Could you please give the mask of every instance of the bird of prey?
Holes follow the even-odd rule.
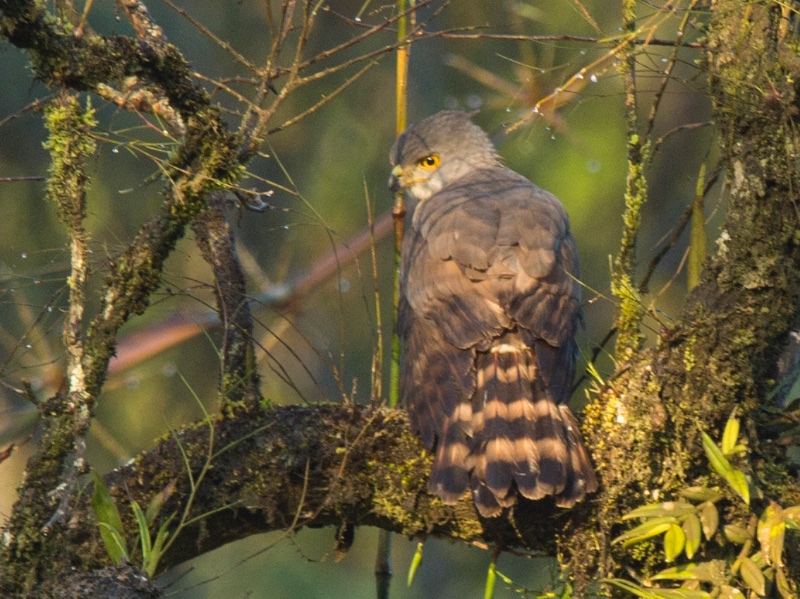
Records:
[[[407,406],[411,427],[435,454],[428,487],[446,503],[455,503],[470,489],[476,507],[483,517],[494,517],[517,502],[518,495],[534,500],[553,495],[558,506],[569,507],[597,488],[597,481],[575,419],[567,404],[576,360],[575,332],[581,322],[577,251],[566,212],[557,198],[503,165],[487,135],[462,111],[442,111],[411,126],[398,137],[391,150],[391,190],[403,189],[413,205],[402,247],[398,327],[403,343],[400,393]]]

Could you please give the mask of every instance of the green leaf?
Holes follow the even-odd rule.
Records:
[[[138,502],[132,499],[131,506],[137,523],[142,553],[142,557],[143,561],[149,558],[152,548],[151,538],[146,517]]]
[[[672,562],[684,549],[686,538],[685,534],[681,526],[677,524],[673,524],[666,532],[664,536],[664,546],[665,558],[667,562]]]
[[[654,536],[660,535],[668,530],[673,525],[678,523],[677,517],[661,517],[647,521],[615,538],[611,543],[614,544],[625,541],[626,546]]]
[[[424,543],[420,541],[418,544],[410,565],[407,578],[407,586],[409,587],[412,585],[415,575],[422,560],[423,556],[423,551]]]
[[[786,527],[784,522],[781,522],[771,529],[771,541],[768,554],[770,563],[774,566],[783,566],[782,553],[784,548]]]
[[[121,517],[116,505],[103,480],[98,473],[94,470],[94,488],[91,503],[92,508],[98,520],[100,527],[100,534],[109,556],[117,566],[129,558],[125,543],[125,537]]]
[[[710,489],[706,487],[696,486],[692,487],[687,487],[680,491],[680,495],[691,501],[702,502],[708,501],[713,503],[723,498],[724,496],[718,489]]]
[[[704,450],[709,460],[711,467],[721,476],[727,480],[733,470],[733,468],[718,446],[714,442],[708,434],[701,432]]]
[[[117,566],[125,561],[129,561],[129,555],[127,549],[125,540],[123,536],[118,530],[113,528],[106,523],[100,522],[99,525],[100,533],[108,554]]]
[[[496,560],[493,558],[489,565],[487,573],[485,589],[484,594],[484,599],[493,599],[494,593],[496,573]]]
[[[644,599],[659,599],[652,589],[645,588],[623,579],[607,579],[606,582]]]
[[[750,495],[748,482],[745,475],[741,470],[733,469],[726,478],[727,481],[733,489],[744,501],[748,506],[750,503]]]
[[[690,240],[687,267],[687,287],[690,291],[700,283],[700,277],[707,252],[706,245],[707,245],[704,210],[704,193],[706,164],[701,163],[696,186],[696,192],[692,203],[690,231]]]
[[[697,564],[693,563],[689,563],[667,568],[649,578],[650,581],[669,580],[698,580],[698,576],[696,572]]]
[[[172,514],[160,527],[150,553],[147,559],[143,559],[143,571],[151,578],[155,576],[159,562],[164,553],[164,546],[169,537],[169,526],[176,514]]]
[[[758,566],[748,557],[743,557],[741,560],[740,574],[742,579],[749,588],[759,596],[764,596],[766,592],[766,587],[764,574]]]
[[[750,559],[759,569],[763,570],[768,567],[768,565],[764,557],[761,552],[757,551],[751,555]]]
[[[697,515],[693,513],[686,516],[682,524],[683,533],[685,534],[685,545],[684,550],[687,558],[692,559],[699,547],[702,539],[702,531],[701,522]]]
[[[495,572],[496,576],[507,585],[513,585],[514,583],[512,579],[498,570],[496,568]],[[548,594],[552,596],[552,593]]]
[[[744,528],[737,525],[730,524],[723,527],[723,531],[726,538],[731,542],[735,544],[741,545],[748,541],[752,538],[749,532]]]
[[[793,590],[782,568],[777,568],[776,573],[776,588],[782,599],[796,599],[797,597],[795,590]]]
[[[732,415],[728,420],[727,420],[722,439],[721,451],[726,456],[732,455],[735,451],[737,446],[737,441],[739,436],[740,426],[739,420]]]
[[[606,579],[606,582],[644,599],[710,599],[709,593],[699,590],[678,588],[680,589],[667,589],[645,588],[623,579]]]
[[[727,585],[722,585],[720,588],[720,592],[719,599],[745,599],[745,595],[738,589],[734,587]]]
[[[717,508],[712,502],[706,501],[698,507],[700,520],[704,536],[709,540],[711,539],[717,530],[719,522],[719,514]]]
[[[713,469],[726,480],[735,492],[749,505],[750,499],[749,487],[744,473],[732,466],[723,453],[723,452],[705,432],[701,432],[704,450]]]
[[[648,504],[635,509],[622,517],[623,521],[636,518],[650,518],[671,516],[676,517],[695,512],[697,508],[693,505],[687,502],[679,501],[672,501],[654,504]]]
[[[680,588],[678,589],[655,589],[656,596],[660,599],[710,599],[710,593],[701,590]]]
[[[726,566],[724,560],[711,560],[706,562],[683,564],[671,567],[663,570],[650,578],[651,581],[666,580],[696,580],[702,582],[713,582],[724,578]]]
[[[783,510],[777,503],[771,502],[769,506],[765,509],[760,518],[758,523],[756,535],[761,546],[761,552],[768,565],[782,565],[782,553],[784,546],[785,528],[785,518]]]

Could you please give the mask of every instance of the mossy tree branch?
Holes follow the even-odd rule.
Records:
[[[707,482],[708,469],[699,440],[701,429],[717,437],[734,407],[746,423],[752,454],[748,469],[769,498],[787,505],[800,503],[800,488],[781,451],[771,445],[760,422],[760,408],[770,404],[770,392],[776,385],[778,357],[800,315],[800,238],[797,233],[800,182],[796,166],[799,60],[779,37],[780,11],[775,7],[732,0],[716,2],[709,27],[706,64],[714,100],[715,118],[722,135],[729,185],[727,216],[717,253],[704,269],[701,284],[690,293],[681,317],[662,329],[657,347],[636,354],[615,377],[609,380],[588,409],[585,430],[602,475],[602,488],[597,500],[599,526],[574,537],[573,547],[587,547],[599,538],[606,549],[621,514],[644,501],[667,497],[683,485]],[[612,552],[605,550],[600,557],[601,571],[610,572],[618,566]],[[575,565],[585,570],[586,560]]]
[[[13,43],[29,51],[37,76],[50,86],[90,91],[108,83],[119,84],[124,77],[135,75],[156,85],[185,122],[185,134],[171,160],[163,166],[168,182],[160,213],[144,224],[134,239],[110,264],[100,308],[83,336],[83,281],[88,270],[81,221],[85,212],[85,185],[88,178],[74,154],[86,149],[87,121],[78,119],[54,121],[49,143],[55,155],[53,172],[50,186],[72,239],[73,263],[84,261],[72,283],[71,312],[66,331],[70,360],[69,389],[42,404],[43,433],[37,452],[29,463],[28,476],[6,527],[9,539],[0,550],[4,573],[0,588],[10,594],[32,588],[51,564],[51,557],[61,544],[64,511],[82,466],[82,440],[92,416],[94,403],[101,392],[120,328],[133,315],[143,313],[160,281],[164,262],[193,219],[205,208],[207,193],[232,181],[241,171],[236,138],[223,126],[218,109],[210,104],[207,94],[192,82],[188,65],[174,47],[121,37],[104,38],[92,33],[75,34],[69,26],[52,18],[38,2],[0,2],[0,32]]]
[[[558,532],[584,516],[585,508],[566,512],[555,507],[552,501],[526,502],[516,513],[515,520],[479,519],[469,498],[454,506],[445,506],[426,491],[431,457],[410,430],[404,411],[336,405],[284,407],[242,417],[223,416],[211,423],[203,421],[161,441],[156,447],[107,477],[108,485],[125,519],[126,531],[136,531],[129,506],[132,499],[144,505],[170,484],[178,485],[161,511],[162,519],[182,512],[192,496],[191,524],[184,529],[160,565],[165,569],[232,541],[261,532],[305,527],[339,526],[344,522],[357,526],[375,526],[410,536],[439,538],[482,546],[491,544],[553,554]],[[72,510],[72,519],[83,524],[67,532],[65,553],[54,557],[53,569],[91,570],[108,565],[108,556],[100,540],[88,495],[84,492]],[[208,465],[209,455],[212,467],[194,495],[190,493],[188,471],[196,475]]]

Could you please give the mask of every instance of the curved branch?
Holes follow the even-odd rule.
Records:
[[[339,526],[344,522],[357,526],[375,526],[408,536],[441,538],[473,544],[520,548],[544,554],[555,554],[555,539],[588,512],[589,504],[580,509],[567,511],[556,508],[551,500],[525,501],[507,518],[480,519],[468,497],[453,506],[446,506],[426,491],[431,457],[410,431],[405,412],[389,409],[374,409],[353,405],[327,404],[309,407],[293,406],[267,410],[258,415],[222,417],[214,422],[198,422],[166,439],[105,479],[124,519],[126,532],[137,530],[128,507],[132,499],[144,506],[171,484],[177,487],[161,511],[162,520],[176,514],[188,522],[159,566],[166,569],[222,545],[253,534],[309,526]],[[83,572],[107,565],[108,559],[95,527],[82,526],[67,537],[62,558]],[[89,503],[91,493],[85,493],[71,515],[77,522],[95,522]],[[201,481],[192,493],[190,478]],[[191,514],[183,511],[191,503]]]

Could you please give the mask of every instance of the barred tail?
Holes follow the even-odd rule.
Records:
[[[529,499],[540,499],[548,495],[554,495],[557,505],[567,507],[582,499],[586,493],[596,490],[597,482],[574,417],[567,406],[557,404],[552,393],[537,375],[534,351],[521,343],[505,343],[498,340],[489,352],[478,352],[476,389],[472,403],[472,446],[469,458],[470,484],[474,500],[481,514],[486,517],[499,515],[503,508],[515,504],[518,493]]]

